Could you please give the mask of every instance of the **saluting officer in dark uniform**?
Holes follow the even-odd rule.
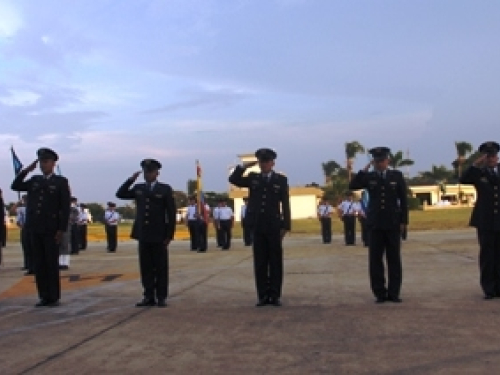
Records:
[[[121,199],[134,199],[136,203],[136,217],[133,225],[131,237],[139,241],[139,259],[141,279],[144,290],[144,299],[135,305],[139,307],[154,306],[165,307],[168,294],[168,246],[174,235],[176,224],[176,207],[172,189],[170,185],[158,182],[157,177],[162,165],[155,159],[145,159],[140,164],[143,169],[145,182],[132,186],[141,172],[136,172],[118,189],[116,196]]]
[[[400,249],[401,245],[401,234],[405,229],[408,222],[407,190],[404,178],[400,171],[387,169],[389,164],[390,149],[386,147],[379,147],[368,150],[373,157],[373,161],[355,175],[348,187],[353,190],[362,189],[367,189],[370,197],[367,215],[367,223],[370,227],[369,258],[369,270],[372,290],[379,304],[386,301],[399,302],[403,301],[399,298],[402,280],[402,269]],[[388,287],[385,283],[383,256],[385,251],[388,270]],[[375,171],[367,172],[373,163]]]
[[[248,224],[254,234],[253,239],[254,267],[258,300],[257,306],[263,306],[269,304],[276,306],[282,306],[280,301],[283,278],[283,254],[282,241],[284,236],[291,228],[291,222],[288,181],[286,177],[273,171],[274,161],[277,155],[272,149],[263,148],[254,153],[258,160],[261,173],[251,172],[244,176],[245,170],[258,162],[247,163],[242,166],[237,166],[229,178],[229,182],[239,187],[245,187],[249,189],[249,200],[245,215]]]
[[[11,188],[15,191],[27,191],[29,195],[26,217],[26,226],[30,233],[35,272],[35,278],[40,300],[35,306],[58,306],[60,298],[59,245],[62,239],[63,233],[67,231],[70,206],[70,191],[68,181],[65,177],[54,175],[54,169],[58,156],[54,151],[47,148],[42,148],[37,151],[38,159],[17,175],[12,184]],[[37,175],[24,182],[26,175],[35,169],[38,161],[43,175]]]
[[[498,153],[500,149],[500,145],[495,142],[486,142],[480,145],[479,150],[482,154],[463,174],[460,179],[461,184],[473,184],[477,192],[477,198],[470,221],[470,226],[477,227],[477,233],[480,250],[479,256],[480,276],[480,284],[484,293],[484,298],[488,300],[496,297],[500,297],[500,214],[499,199],[500,181],[498,159]]]

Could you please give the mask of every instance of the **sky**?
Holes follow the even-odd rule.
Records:
[[[0,0],[0,156],[0,186],[8,202],[18,196],[9,189],[14,174],[10,153],[12,145],[25,166],[34,160],[39,147],[50,147],[59,153],[61,173],[69,179],[73,195],[85,202],[105,202],[113,198],[118,187],[139,168],[142,158],[156,158],[163,164],[160,179],[178,190],[185,190],[187,180],[196,176],[195,159],[202,164],[204,189],[222,192],[228,189],[228,169],[238,161],[238,154],[251,153],[263,146],[277,151],[276,170],[287,174],[291,187],[324,180],[320,163],[330,160],[344,161],[344,142],[357,140],[367,148],[382,146],[407,151],[415,163],[409,174],[430,169],[432,164],[450,164],[455,155],[454,141],[470,141],[477,148],[482,141],[496,140],[500,115],[500,45],[500,1],[446,0],[341,0],[69,0]],[[355,161],[355,170],[365,166],[369,156],[361,154]]]

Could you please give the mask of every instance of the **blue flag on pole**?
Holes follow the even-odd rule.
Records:
[[[18,175],[21,170],[22,170],[23,166],[23,165],[12,147],[11,146],[11,150],[13,165],[15,175]]]

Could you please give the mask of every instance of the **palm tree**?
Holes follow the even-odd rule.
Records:
[[[399,151],[394,154],[390,153],[390,166],[394,169],[398,169],[402,167],[415,165],[414,164],[414,160],[410,159],[404,157],[403,151]]]
[[[325,163],[322,163],[322,167],[325,179],[325,185],[329,185],[330,184],[332,180],[332,176],[337,174],[341,168],[341,166],[335,161],[331,160]]]
[[[357,141],[351,141],[353,142],[349,142],[345,143],[346,164],[348,173],[348,180],[350,181],[351,177],[353,162],[353,161],[358,153],[363,153],[365,152],[365,148]]]
[[[462,172],[463,164],[466,162],[468,154],[472,153],[473,147],[469,142],[459,141],[461,142],[455,142],[456,149],[457,153],[457,159],[452,163],[455,168],[456,166],[458,178],[459,182]],[[462,195],[460,181],[458,186],[459,204],[462,200]]]
[[[472,153],[473,147],[471,144],[467,142],[462,141],[460,142],[455,142],[456,149],[457,153],[457,158],[453,164],[456,165],[458,172],[458,177],[460,178],[461,176],[463,164],[466,162],[468,154]]]

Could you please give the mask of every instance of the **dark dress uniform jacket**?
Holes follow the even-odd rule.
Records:
[[[175,231],[176,223],[176,207],[172,188],[167,184],[156,182],[152,191],[150,191],[146,183],[139,183],[130,188],[135,181],[128,179],[118,190],[116,196],[121,199],[134,199],[136,203],[136,217],[132,229],[131,238],[141,241],[155,243],[162,242],[166,240],[172,240]]]
[[[26,209],[26,221],[25,226],[31,231],[38,233],[55,234],[57,231],[66,232],[68,228],[68,224],[70,208],[70,194],[68,180],[64,177],[52,174],[48,179],[41,175],[37,175],[26,181],[22,181],[27,176],[27,172],[22,172],[17,175],[12,184],[11,188],[15,191],[24,191],[28,192],[29,196]]]
[[[349,184],[349,188],[353,190],[362,189],[367,189],[369,196],[369,203],[367,213],[367,223],[371,229],[380,230],[400,230],[400,224],[408,224],[407,187],[403,176],[401,172],[396,170],[386,170],[385,178],[382,178],[376,171],[368,172],[361,171],[356,174]]]
[[[483,230],[489,230],[500,231],[500,210],[499,206],[500,182],[500,176],[490,174],[487,168],[480,168],[472,166],[465,171],[460,179],[460,183],[474,185],[477,192],[477,200],[473,209],[470,221],[470,226]],[[496,167],[498,171],[499,166]]]
[[[244,178],[245,167],[237,166],[229,178],[229,182],[240,187],[245,187],[249,189],[249,198],[245,216],[245,224],[258,231],[279,231],[282,229],[289,231],[291,228],[291,219],[288,182],[286,177],[273,171],[269,181],[260,173],[251,172]]]

